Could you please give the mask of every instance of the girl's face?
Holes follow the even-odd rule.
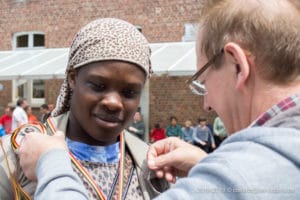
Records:
[[[107,145],[116,142],[119,135],[132,119],[139,105],[140,99],[146,76],[144,72],[139,67],[134,64],[118,61],[102,61],[88,64],[79,68],[80,69],[69,73],[69,83],[73,92],[71,98],[70,117],[67,134],[70,139],[96,145]]]

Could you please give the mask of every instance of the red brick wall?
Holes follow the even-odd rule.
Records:
[[[144,0],[122,0],[118,1],[102,0],[45,0],[2,0],[0,4],[0,50],[9,50],[12,48],[11,41],[13,33],[23,31],[40,31],[45,32],[46,40],[46,47],[50,48],[59,47],[69,47],[71,41],[75,33],[85,24],[96,18],[105,17],[117,17],[128,21],[136,25],[140,25],[143,32],[150,42],[161,42],[180,41],[183,35],[185,23],[196,22],[199,16],[198,12],[200,4],[200,0],[158,0],[154,1]]]
[[[150,127],[153,127],[155,123],[160,122],[162,127],[166,127],[169,122],[170,116],[176,116],[179,124],[183,125],[185,120],[191,120],[195,124],[197,124],[197,121],[200,116],[208,118],[209,123],[212,123],[214,118],[216,115],[214,112],[208,113],[203,110],[203,97],[192,94],[188,86],[185,82],[187,77],[152,76],[150,82]]]
[[[48,104],[53,103],[51,104],[56,104],[57,97],[59,93],[61,84],[62,84],[63,80],[59,79],[54,79],[52,80],[46,80],[45,83],[45,91],[47,91],[45,97],[47,105]]]

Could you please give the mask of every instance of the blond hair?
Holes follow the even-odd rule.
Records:
[[[292,81],[299,76],[300,72],[299,62],[300,63],[300,0],[204,0],[201,12],[202,36],[198,50],[210,58],[221,50],[227,42],[236,42],[243,48],[251,52],[254,57],[256,63],[260,68],[256,70],[261,77],[272,82],[281,83],[286,83]]]

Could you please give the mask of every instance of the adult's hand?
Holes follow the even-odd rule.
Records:
[[[164,178],[168,181],[174,183],[176,182],[176,176],[182,177],[187,175],[189,171],[194,165],[207,156],[207,153],[199,148],[185,142],[175,137],[170,137],[165,139],[158,141],[151,145],[148,151],[147,157],[148,161],[148,167],[153,170],[156,171],[156,175],[160,178]]]
[[[33,133],[29,133],[25,135],[18,150],[18,154],[20,159],[20,164],[27,178],[31,180],[36,181],[37,177],[36,176],[36,167],[37,163],[41,156],[52,149],[63,149],[67,150],[67,146],[64,139],[64,135],[63,133],[58,131],[57,133],[52,136],[47,135],[43,134]]]

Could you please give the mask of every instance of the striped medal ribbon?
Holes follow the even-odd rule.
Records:
[[[75,158],[73,154],[69,151],[69,153],[71,160],[74,165],[86,179],[97,195],[99,199],[104,200],[106,199],[105,194],[104,196],[103,192],[92,177],[84,166],[82,166],[80,162]],[[120,200],[124,199],[123,196],[123,187],[124,177],[125,157],[125,144],[124,140],[123,131],[120,135],[120,151],[119,170],[119,175],[118,179],[119,189],[118,196],[118,200]],[[51,117],[49,117],[47,121],[48,124],[53,134],[57,131],[52,121]],[[114,188],[110,189],[114,191]]]
[[[44,134],[46,133],[46,129],[44,125],[42,123],[38,122],[31,122],[33,123],[25,124],[20,126],[16,129],[13,132],[11,136],[11,145],[13,150],[16,151],[19,147],[25,135],[29,133],[39,133]]]
[[[31,133],[45,134],[46,132],[45,126],[42,123],[38,122],[33,122],[33,123],[21,125],[16,129],[13,132],[10,139],[11,141],[11,146],[14,151],[16,151],[19,147],[26,134]],[[11,172],[10,169],[7,156],[3,148],[4,156],[6,160],[6,164],[9,171],[10,180],[13,188],[14,194],[14,199],[17,200],[31,200],[31,198],[18,182],[18,181]]]

